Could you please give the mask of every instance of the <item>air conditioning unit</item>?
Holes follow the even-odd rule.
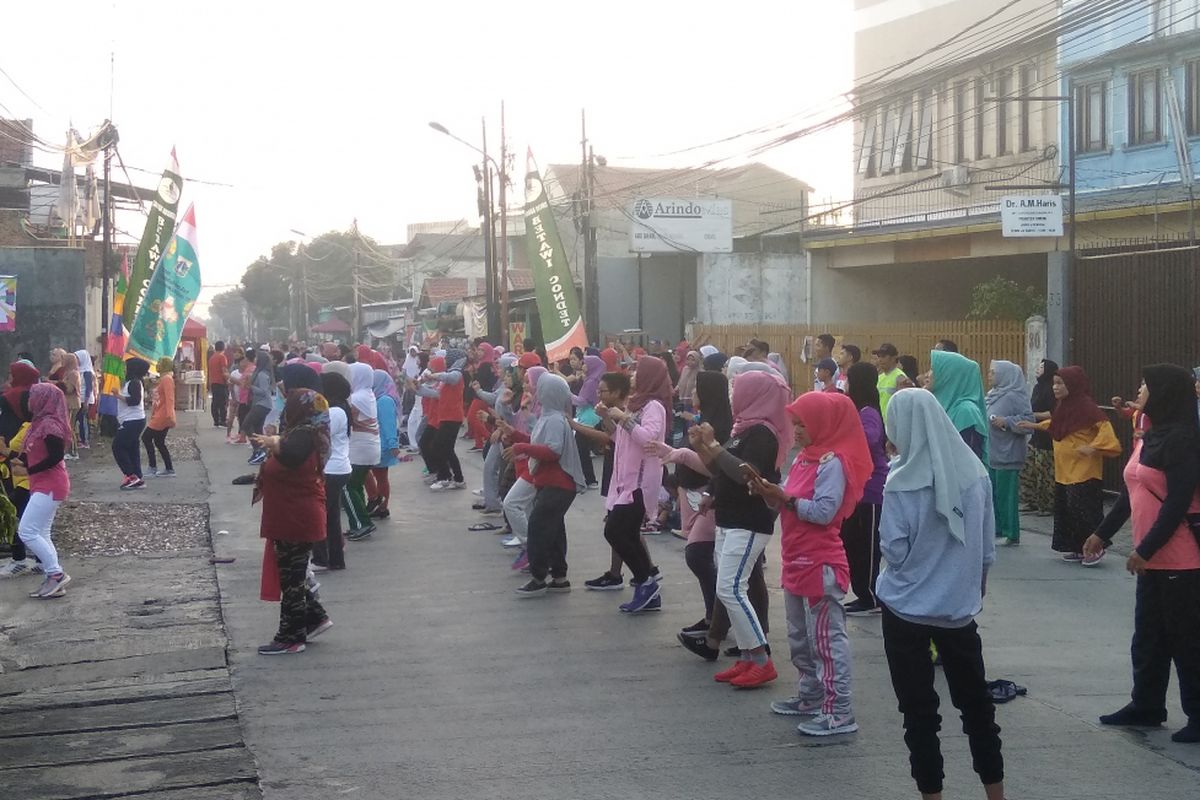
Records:
[[[957,165],[942,171],[941,176],[941,181],[942,187],[954,194],[964,196],[968,194],[968,188],[970,184],[970,173],[966,165]]]

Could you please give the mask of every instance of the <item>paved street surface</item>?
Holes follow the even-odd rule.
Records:
[[[595,492],[578,499],[568,519],[573,593],[520,601],[511,592],[521,582],[494,534],[465,531],[476,518],[468,492],[433,495],[419,484],[419,461],[392,469],[394,517],[370,541],[348,544],[347,571],[322,575],[322,598],[336,626],[300,656],[263,658],[253,651],[275,631],[277,606],[257,600],[262,545],[248,487],[230,486],[249,453],[222,443],[222,434],[202,425],[200,441],[212,482],[212,524],[218,555],[237,557],[236,563],[217,568],[230,637],[233,680],[247,742],[258,763],[266,798],[496,798],[891,798],[914,796],[876,617],[852,620],[855,709],[862,730],[855,736],[821,740],[801,738],[791,720],[769,714],[768,703],[793,689],[778,591],[773,597],[770,631],[782,677],[773,687],[742,693],[711,681],[717,668],[682,650],[673,634],[702,615],[699,593],[682,557],[683,543],[671,536],[652,537],[650,546],[665,575],[663,612],[631,618],[615,610],[629,593],[592,593],[581,585],[606,567],[609,553],[601,535],[602,501]],[[1030,531],[1022,548],[1002,550],[981,623],[990,678],[1009,678],[1028,687],[1030,695],[1000,708],[1010,798],[1194,798],[1200,782],[1200,748],[1171,744],[1168,733],[1184,724],[1172,684],[1170,727],[1146,734],[1099,729],[1095,716],[1124,704],[1129,687],[1128,645],[1134,586],[1117,557],[1093,571],[1053,561],[1046,538]],[[944,730],[949,797],[982,797],[952,711]],[[480,457],[460,451],[471,485],[478,485]],[[771,583],[778,579],[778,545],[769,550]]]

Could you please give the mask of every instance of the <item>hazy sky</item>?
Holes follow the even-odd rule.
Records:
[[[356,216],[363,232],[385,243],[404,242],[408,223],[476,216],[471,151],[427,127],[435,119],[469,141],[478,142],[481,117],[487,116],[490,149],[498,151],[500,99],[506,100],[509,144],[520,155],[530,145],[541,164],[579,161],[579,111],[587,108],[589,138],[613,166],[687,166],[744,152],[755,138],[657,159],[657,154],[704,143],[756,127],[826,110],[851,85],[853,0],[719,0],[610,0],[599,2],[469,1],[335,2],[59,0],[4,9],[10,28],[0,62],[34,103],[0,75],[0,114],[33,118],[38,135],[59,143],[70,120],[85,134],[110,114],[110,52],[115,53],[112,111],[126,165],[159,173],[175,145],[184,176],[232,186],[185,183],[183,202],[195,202],[206,299],[236,283],[245,267],[296,228],[311,235],[348,227]],[[819,198],[849,194],[851,163],[848,134],[816,136],[773,151],[760,159],[811,183]],[[143,220],[129,214],[117,223],[140,237]],[[58,168],[62,157],[38,152],[34,162]],[[156,176],[131,170],[135,183],[155,187]]]

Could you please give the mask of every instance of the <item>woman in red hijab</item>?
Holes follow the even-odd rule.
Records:
[[[620,372],[619,361],[619,355],[616,349],[608,347],[600,352],[600,356],[605,364],[606,372]]]

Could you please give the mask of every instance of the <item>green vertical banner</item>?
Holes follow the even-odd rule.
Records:
[[[129,292],[124,311],[125,319],[131,320],[139,309],[150,285],[152,273],[175,227],[178,205],[183,185],[175,152],[173,147],[168,165],[162,175],[129,276]]]
[[[566,360],[574,347],[585,348],[588,343],[572,273],[555,219],[531,150],[527,154],[525,219],[529,258],[533,273],[536,299],[545,350],[549,361]]]
[[[158,265],[153,273],[143,302],[132,322],[125,356],[137,356],[153,364],[163,356],[174,357],[185,323],[201,290],[201,275],[198,262],[196,229],[193,207],[189,206],[168,244]]]

